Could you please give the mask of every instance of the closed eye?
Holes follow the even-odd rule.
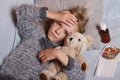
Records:
[[[57,24],[61,27],[62,27],[61,23],[57,21]]]
[[[66,31],[63,32],[67,35],[68,35],[68,32]]]
[[[81,39],[78,39],[78,41],[81,41]]]
[[[61,27],[62,27],[62,24],[61,23],[57,21],[56,23]],[[64,31],[64,34],[67,35],[68,35],[68,33],[65,29]]]

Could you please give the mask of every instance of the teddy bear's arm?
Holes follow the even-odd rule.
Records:
[[[84,73],[80,68],[80,66],[77,60],[72,58],[72,57],[69,56],[69,65],[65,67],[63,67],[64,71],[67,75],[68,77],[69,75],[68,80],[84,80],[83,79],[85,75],[85,71]],[[73,79],[73,78],[74,78],[75,79]]]
[[[80,54],[78,54],[80,55],[76,57],[80,65],[80,68],[84,71],[86,71],[88,67],[88,65],[84,57]]]

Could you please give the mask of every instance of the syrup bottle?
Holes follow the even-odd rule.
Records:
[[[100,26],[100,30],[101,42],[105,43],[109,43],[111,39],[110,36],[109,31],[105,23],[101,23]]]

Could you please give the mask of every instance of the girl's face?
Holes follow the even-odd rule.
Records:
[[[53,21],[50,26],[48,31],[48,35],[47,33],[49,39],[54,42],[58,42],[64,40],[64,39],[67,35],[68,34],[73,32],[77,32],[77,26],[70,27],[67,25],[61,22],[55,21]]]

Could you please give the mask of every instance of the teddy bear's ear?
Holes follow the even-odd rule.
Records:
[[[81,47],[80,52],[82,52],[86,50],[87,49],[89,49],[93,42],[93,38],[91,36],[87,35],[85,35],[83,39],[83,42],[81,43],[83,43]]]
[[[93,38],[91,36],[87,35],[85,35],[85,37],[87,41],[87,48],[89,48],[93,43]]]

